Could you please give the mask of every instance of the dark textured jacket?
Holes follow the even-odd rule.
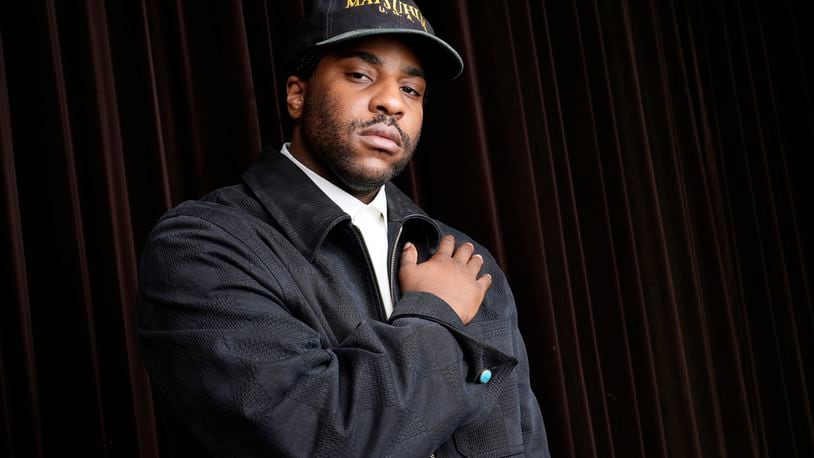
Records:
[[[388,184],[389,270],[395,305],[391,318],[386,321],[373,271],[362,239],[348,216],[286,158],[273,150],[243,174],[243,184],[221,189],[200,200],[183,203],[162,217],[150,235],[140,264],[139,329],[144,359],[156,389],[209,452],[218,456],[384,457],[471,456],[549,456],[539,405],[530,389],[527,356],[518,328],[514,300],[502,272],[484,247],[474,244],[486,261],[482,272],[493,275],[493,284],[475,318],[466,327],[447,304],[431,293],[400,293],[398,281],[399,254],[407,240],[417,245],[420,262],[432,255],[442,234],[452,233],[458,244],[472,239],[430,218],[392,184]],[[478,376],[486,368],[494,373],[489,383],[479,383]]]

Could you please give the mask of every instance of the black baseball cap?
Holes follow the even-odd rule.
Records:
[[[463,69],[463,60],[455,49],[443,40],[437,37],[433,29],[413,0],[312,0],[306,7],[306,12],[303,26],[299,34],[292,39],[288,53],[288,67],[291,72],[298,73],[303,69],[312,67],[320,57],[322,49],[329,46],[364,37],[380,35],[402,35],[416,46],[416,50],[425,62],[425,72],[443,80],[451,80],[460,75]]]

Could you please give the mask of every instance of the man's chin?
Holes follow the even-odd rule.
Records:
[[[350,171],[335,171],[337,176],[344,185],[346,189],[356,192],[368,192],[376,190],[396,176],[398,171],[392,167],[387,168],[367,169],[363,171],[358,170]]]
[[[358,155],[352,160],[338,161],[327,164],[344,189],[356,193],[363,193],[373,191],[390,181],[403,171],[410,159],[410,155],[394,162],[392,157],[362,156]]]
[[[392,179],[394,176],[392,173],[387,175],[369,176],[355,176],[351,177],[345,176],[341,177],[341,181],[345,184],[346,187],[356,192],[369,192],[378,189]]]

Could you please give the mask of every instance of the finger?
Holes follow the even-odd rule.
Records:
[[[400,264],[402,269],[417,265],[418,255],[417,250],[413,244],[408,241],[404,246],[401,257]]]
[[[474,247],[471,243],[467,242],[460,245],[455,251],[453,258],[458,261],[463,263],[467,263],[471,258],[474,251]]]
[[[441,240],[439,244],[438,250],[434,256],[442,255],[441,256],[451,257],[455,246],[454,237],[450,235],[445,235]]]
[[[483,274],[476,282],[484,295],[492,285],[492,276],[489,274]]]
[[[483,257],[479,254],[474,254],[467,263],[467,267],[471,271],[473,275],[478,273],[481,269],[484,263]]]

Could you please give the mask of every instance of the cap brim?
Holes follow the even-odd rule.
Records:
[[[392,28],[377,28],[356,30],[337,35],[329,39],[318,42],[315,46],[324,46],[336,44],[359,38],[380,35],[409,35],[424,40],[429,46],[420,47],[419,53],[429,61],[425,63],[427,74],[436,75],[447,81],[457,78],[462,72],[464,67],[463,60],[456,50],[444,41],[434,35],[420,30]]]

